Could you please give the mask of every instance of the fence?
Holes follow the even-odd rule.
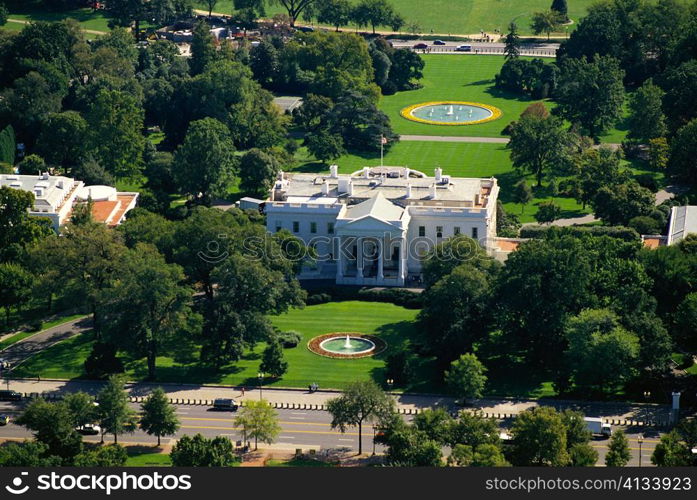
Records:
[[[417,53],[427,54],[438,53],[473,55],[504,55],[504,48],[500,47],[472,47],[472,51],[458,51],[452,46],[430,46],[426,49],[414,49],[412,46],[411,50]],[[520,53],[521,56],[541,57],[556,57],[556,49],[541,49],[521,48]]]

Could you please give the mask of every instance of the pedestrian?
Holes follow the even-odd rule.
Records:
[[[312,384],[309,384],[308,387],[308,392],[311,393],[312,393],[312,388],[313,388]]]
[[[245,390],[244,386],[242,387],[241,388],[241,395],[244,396],[245,394]]]
[[[40,375],[37,375],[37,382],[40,382],[41,380]]]

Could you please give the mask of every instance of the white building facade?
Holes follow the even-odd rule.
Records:
[[[486,250],[491,250],[496,234],[496,204],[499,188],[496,179],[456,178],[444,175],[439,167],[432,177],[405,167],[368,167],[349,175],[338,175],[338,166],[332,165],[328,175],[299,173],[295,174],[280,174],[263,208],[267,218],[267,230],[272,233],[285,229],[316,250],[314,265],[305,267],[300,277],[306,279],[334,279],[337,284],[388,286],[405,286],[420,278],[422,257],[437,244],[460,234],[476,239]]]

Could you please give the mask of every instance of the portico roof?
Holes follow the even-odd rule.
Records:
[[[374,196],[365,201],[355,205],[347,207],[345,213],[342,218],[354,220],[369,216],[385,221],[392,222],[396,222],[402,219],[404,212],[404,208],[398,206],[386,199],[382,192],[377,192]]]

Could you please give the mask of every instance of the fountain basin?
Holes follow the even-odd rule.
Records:
[[[319,336],[310,340],[308,344],[308,349],[314,353],[325,357],[329,357],[337,359],[350,359],[371,356],[383,351],[386,347],[386,343],[377,337],[353,332],[347,333],[344,332],[340,333],[332,333]]]
[[[417,104],[402,109],[401,116],[409,120],[425,124],[442,125],[470,125],[484,123],[498,119],[502,114],[498,108],[486,104],[461,101],[436,101]]]

